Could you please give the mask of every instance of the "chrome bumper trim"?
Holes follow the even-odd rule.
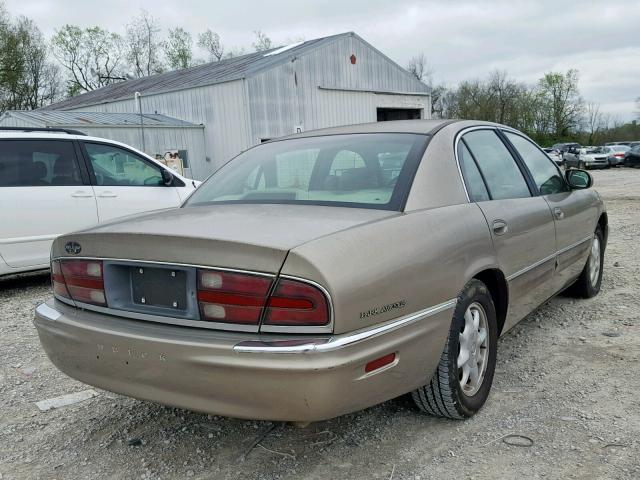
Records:
[[[408,325],[455,307],[457,300],[453,299],[431,307],[402,317],[388,323],[354,333],[334,336],[326,339],[312,339],[264,341],[246,341],[238,343],[233,347],[234,351],[241,353],[283,353],[287,354],[298,353],[319,353],[331,351],[348,346],[391,332]]]
[[[45,303],[41,303],[43,304],[38,305],[35,310],[37,315],[43,318],[51,321],[55,321],[59,319],[62,314],[56,310]]]

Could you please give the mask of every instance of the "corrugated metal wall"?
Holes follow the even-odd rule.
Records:
[[[207,172],[205,177],[241,151],[251,147],[245,104],[245,95],[242,79],[221,84],[146,96],[142,96],[142,108],[145,113],[159,113],[194,123],[205,125],[204,138],[206,155],[202,158],[201,169]],[[85,111],[114,112],[137,112],[138,108],[134,99],[129,99],[88,107],[82,107],[77,110]]]
[[[297,58],[293,61],[247,79],[252,134],[254,143],[263,138],[271,138],[294,133],[295,127],[301,126],[306,130],[359,123],[373,122],[377,120],[377,108],[417,108],[423,110],[422,118],[430,118],[430,99],[427,86],[417,81],[379,52],[358,38],[350,36],[340,38],[329,44]],[[423,95],[394,95],[378,93],[373,91],[423,93]],[[350,60],[351,55],[355,55],[356,64],[352,64]]]

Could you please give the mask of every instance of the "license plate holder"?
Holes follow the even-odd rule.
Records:
[[[131,267],[132,300],[136,305],[165,308],[173,310],[178,310],[185,311],[187,308],[187,272],[183,270],[164,268],[148,267]]]

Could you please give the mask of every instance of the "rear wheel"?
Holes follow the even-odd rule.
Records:
[[[495,309],[490,292],[482,281],[472,279],[464,288],[458,298],[448,338],[438,366],[429,384],[415,390],[412,394],[415,404],[423,411],[432,415],[456,419],[463,419],[473,416],[484,404],[489,394],[495,370],[497,339],[497,321]]]
[[[595,232],[586,264],[579,278],[570,289],[570,293],[583,298],[589,298],[593,297],[599,293],[601,286],[603,270],[604,251],[603,234],[599,226]]]
[[[579,163],[578,161],[578,168],[581,169],[586,170],[586,165],[584,161],[580,161]]]

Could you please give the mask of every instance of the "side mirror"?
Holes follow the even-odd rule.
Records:
[[[172,173],[166,169],[162,168],[161,172],[163,183],[166,186],[172,186],[173,184],[174,177]]]
[[[568,183],[572,189],[585,189],[589,188],[593,185],[593,181],[592,177],[588,171],[577,169],[571,169],[566,171],[565,176]]]

